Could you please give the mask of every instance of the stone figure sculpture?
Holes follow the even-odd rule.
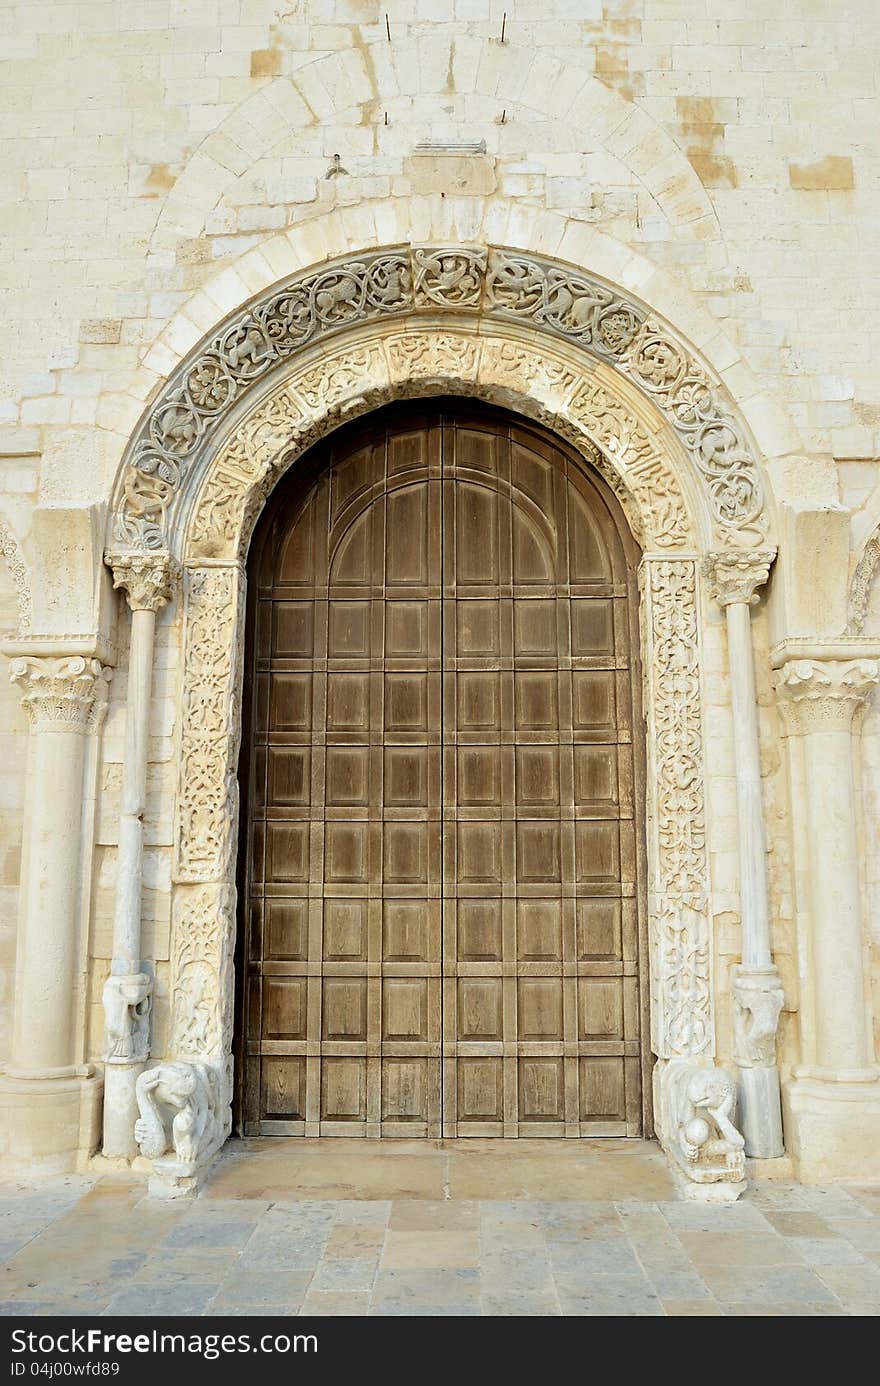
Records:
[[[223,1137],[222,1124],[219,1119],[220,1081],[216,1068],[206,1063],[165,1062],[145,1072],[137,1079],[136,1092],[140,1117],[135,1126],[135,1137],[142,1155],[153,1160],[161,1159],[172,1148],[177,1165],[192,1168],[200,1157],[206,1156]]]
[[[149,1023],[152,1000],[152,980],[144,972],[128,975],[110,975],[103,988],[102,999],[105,1016],[105,1057],[109,1061],[139,1062],[146,1058],[148,1051]]]

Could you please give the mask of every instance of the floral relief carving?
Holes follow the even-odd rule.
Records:
[[[184,681],[181,710],[180,765],[174,864],[175,879],[180,882],[204,882],[225,879],[234,853],[237,802],[236,761],[239,730],[238,682],[241,676],[240,646],[243,634],[243,581],[237,567],[190,568],[186,576],[187,613],[184,640]]]
[[[739,424],[721,399],[703,369],[657,323],[645,323],[622,363],[623,369],[662,409],[685,444],[707,488],[711,509],[722,536],[726,531],[750,533],[756,542],[764,535],[761,520],[764,498],[760,476]]]
[[[234,988],[233,958],[235,931],[235,889],[230,883],[222,882],[196,886],[177,887],[174,905],[174,956],[173,963],[171,1052],[178,1058],[220,1058],[232,1047]]]
[[[645,624],[649,642],[648,741],[654,790],[649,807],[651,855],[652,901],[650,907],[652,1008],[654,1050],[663,1059],[710,1054],[714,1043],[711,1002],[707,856],[696,564],[691,560],[649,560],[644,566]]]
[[[479,356],[479,346],[475,339],[433,332],[429,334],[421,333],[410,333],[390,338],[385,344],[392,378],[404,380],[413,377],[433,378],[453,373],[457,376],[470,378],[475,375]]]
[[[517,322],[548,332],[607,361],[635,382],[661,409],[685,445],[703,484],[719,537],[726,543],[758,543],[764,531],[762,486],[756,464],[739,423],[725,401],[722,390],[665,329],[647,319],[645,307],[584,272],[537,256],[477,247],[397,247],[326,265],[267,291],[259,300],[228,318],[208,344],[182,363],[137,431],[115,501],[114,544],[160,550],[168,546],[169,513],[187,484],[205,443],[254,384],[298,350],[350,325],[412,315],[424,308],[479,315],[479,320]],[[367,391],[383,387],[372,375],[374,358],[364,360],[363,375],[324,377],[318,365],[312,384],[304,383],[306,407],[324,410],[351,397],[359,409]],[[547,377],[547,393],[562,393],[568,382]],[[537,391],[544,389],[538,372],[531,381]],[[508,364],[515,370],[514,347]]]
[[[595,382],[587,382],[577,392],[569,404],[569,412],[596,440],[604,452],[620,464],[628,485],[635,495],[641,512],[647,517],[646,528],[653,543],[659,547],[671,547],[687,543],[690,537],[690,523],[680,488],[674,474],[655,448],[642,424],[607,388]]]
[[[95,728],[100,721],[95,712],[96,707],[105,708],[108,697],[108,686],[114,670],[103,665],[98,659],[79,656],[28,656],[12,659],[9,671],[10,681],[21,689],[22,703],[34,730],[84,733]]]
[[[296,391],[313,413],[335,408],[349,397],[356,396],[368,389],[387,384],[387,373],[383,371],[384,359],[380,349],[372,347],[364,347],[323,361],[317,366],[305,372],[296,382]]]
[[[32,600],[27,570],[17,541],[8,525],[0,518],[0,552],[5,560],[9,570],[16,590],[19,616],[18,634],[24,634],[30,632],[32,620]]]

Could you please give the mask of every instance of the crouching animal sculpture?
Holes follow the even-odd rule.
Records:
[[[221,1082],[217,1069],[208,1063],[165,1062],[141,1074],[137,1079],[136,1094],[140,1116],[135,1125],[135,1138],[144,1157],[159,1161],[171,1148],[178,1166],[193,1168],[200,1158],[210,1154],[222,1140],[224,1135],[220,1114]]]

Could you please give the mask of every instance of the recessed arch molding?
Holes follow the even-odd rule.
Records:
[[[175,520],[212,444],[245,403],[249,392],[258,392],[295,354],[330,346],[333,337],[358,326],[401,324],[427,313],[459,322],[527,328],[610,368],[667,422],[699,479],[715,544],[751,547],[766,541],[768,522],[761,468],[746,427],[724,385],[707,370],[685,343],[634,297],[583,270],[550,258],[494,246],[405,246],[391,247],[331,261],[276,284],[222,321],[211,337],[182,362],[144,416],[127,450],[114,496],[110,541],[112,548],[159,550],[175,548]]]

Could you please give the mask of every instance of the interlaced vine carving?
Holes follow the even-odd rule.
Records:
[[[181,713],[180,763],[175,850],[175,880],[192,883],[225,880],[234,854],[237,795],[235,771],[239,732],[239,682],[241,665],[243,583],[236,567],[209,567],[189,570],[186,581],[187,617],[184,641],[184,682]]]
[[[726,543],[758,543],[764,534],[762,486],[758,469],[741,425],[725,399],[723,390],[664,327],[648,319],[644,306],[583,271],[541,257],[485,247],[396,247],[333,263],[272,288],[250,306],[231,315],[209,341],[182,363],[136,433],[116,496],[113,543],[126,548],[168,549],[168,518],[207,440],[240,404],[249,389],[297,351],[353,324],[407,317],[427,308],[528,325],[553,334],[613,365],[657,403],[684,444],[702,480],[719,537]],[[362,390],[370,388],[371,359],[364,358]]]
[[[653,789],[650,827],[654,838],[651,962],[653,1046],[660,1057],[671,1058],[711,1054],[713,1042],[702,723],[696,564],[690,560],[656,560],[645,564],[645,620],[650,652],[648,707]]]

